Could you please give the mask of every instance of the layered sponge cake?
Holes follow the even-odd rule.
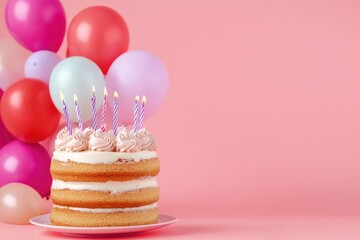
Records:
[[[55,144],[55,149],[51,166],[51,172],[53,179],[51,191],[51,197],[54,204],[50,215],[52,225],[91,227],[140,225],[156,223],[158,218],[157,202],[159,198],[159,189],[156,181],[156,177],[160,169],[159,160],[156,153],[156,145],[154,137],[143,128],[134,134],[123,127],[118,129],[117,137],[111,132],[92,131],[89,127],[83,131],[76,129],[71,136],[66,128],[59,132]]]

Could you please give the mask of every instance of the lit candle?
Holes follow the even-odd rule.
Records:
[[[144,117],[145,111],[146,97],[145,94],[142,98],[142,105],[141,109],[140,118],[139,129],[142,129],[143,127]]]
[[[78,103],[78,99],[76,94],[74,94],[74,99],[75,107],[77,115],[78,123],[79,123],[78,126],[81,131],[83,129],[83,125],[81,117],[80,109]]]
[[[97,115],[96,110],[96,99],[95,92],[95,88],[93,85],[92,92],[93,90],[93,95],[91,99],[92,103],[92,110],[93,124],[93,128],[95,132],[97,128],[97,118],[96,113]]]
[[[105,132],[106,130],[106,119],[107,103],[107,95],[108,95],[106,87],[104,89],[104,97],[102,109],[102,113],[101,128],[102,132]]]
[[[117,100],[118,98],[118,94],[115,90],[114,95],[114,99],[113,104],[114,104],[113,121],[113,133],[115,137],[117,134],[117,130],[118,114],[118,104]]]
[[[137,96],[135,97],[134,110],[134,120],[133,129],[133,133],[137,132],[136,131],[136,129],[138,114],[138,106],[139,96]]]
[[[71,136],[72,134],[72,128],[68,113],[68,110],[65,102],[65,98],[62,92],[60,90],[60,97],[63,104],[63,109],[65,117],[65,119],[67,123],[67,127],[70,134]]]

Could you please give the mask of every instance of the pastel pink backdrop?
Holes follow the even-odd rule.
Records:
[[[139,0],[98,0],[78,1],[62,0],[67,13],[68,23],[77,12],[86,7],[99,4],[109,6],[120,12],[128,23],[131,39],[130,49],[148,50],[158,55],[167,66],[170,77],[170,90],[166,101],[160,112],[146,122],[146,127],[157,136],[162,169],[159,179],[161,190],[160,210],[180,217],[190,214],[268,214],[360,214],[360,208],[360,145],[360,1],[339,1],[289,1],[279,0],[231,1],[199,0],[195,1]],[[1,14],[0,37],[9,37]],[[0,1],[0,13],[4,12],[5,1]],[[66,51],[63,43],[61,55]]]

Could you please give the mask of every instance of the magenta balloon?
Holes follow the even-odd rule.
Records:
[[[60,48],[64,37],[66,25],[65,13],[60,1],[58,0],[9,0],[6,7],[5,13],[6,23],[10,33],[22,46],[34,52],[40,50],[49,50],[55,52]]]
[[[15,139],[14,138],[8,131],[4,125],[1,118],[1,111],[0,113],[0,149],[5,145],[11,141]],[[3,90],[1,88],[0,91],[0,102],[1,104],[1,99],[3,94]]]
[[[158,57],[149,52],[137,50],[138,51],[130,51],[123,54],[116,59],[110,67],[106,77],[106,83],[110,97],[116,89],[119,94],[119,119],[120,123],[129,124],[133,123],[133,116],[134,100],[137,94],[139,95],[141,100],[142,95],[146,95],[147,101],[145,111],[145,118],[149,117],[159,110],[166,96],[168,89],[168,74],[166,68]]]
[[[34,53],[26,60],[25,67],[25,77],[30,78],[35,78],[40,80],[48,84],[49,82],[51,73],[54,68],[61,60],[61,59],[56,53],[49,51],[45,50],[41,50]]]
[[[45,148],[38,144],[30,144],[15,140],[4,146],[0,151],[0,187],[6,184],[16,182],[25,184],[35,189],[43,197],[49,195],[52,181],[50,173],[50,165],[51,159]]]

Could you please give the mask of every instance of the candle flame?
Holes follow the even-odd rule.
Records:
[[[108,88],[104,87],[104,97],[106,98],[108,94],[107,89]]]
[[[95,95],[95,86],[93,84],[92,89],[93,95]]]
[[[140,98],[138,94],[135,98],[136,103],[138,101],[139,101]]]
[[[74,101],[77,102],[78,100],[76,93],[75,95],[74,93]]]
[[[65,98],[62,92],[63,91],[60,91],[60,95],[61,101],[63,101],[64,103],[65,99]]]
[[[114,93],[114,98],[118,99],[116,98],[118,98],[118,94],[116,90]]]
[[[147,100],[145,95],[143,95],[142,99],[142,103],[145,104]]]

